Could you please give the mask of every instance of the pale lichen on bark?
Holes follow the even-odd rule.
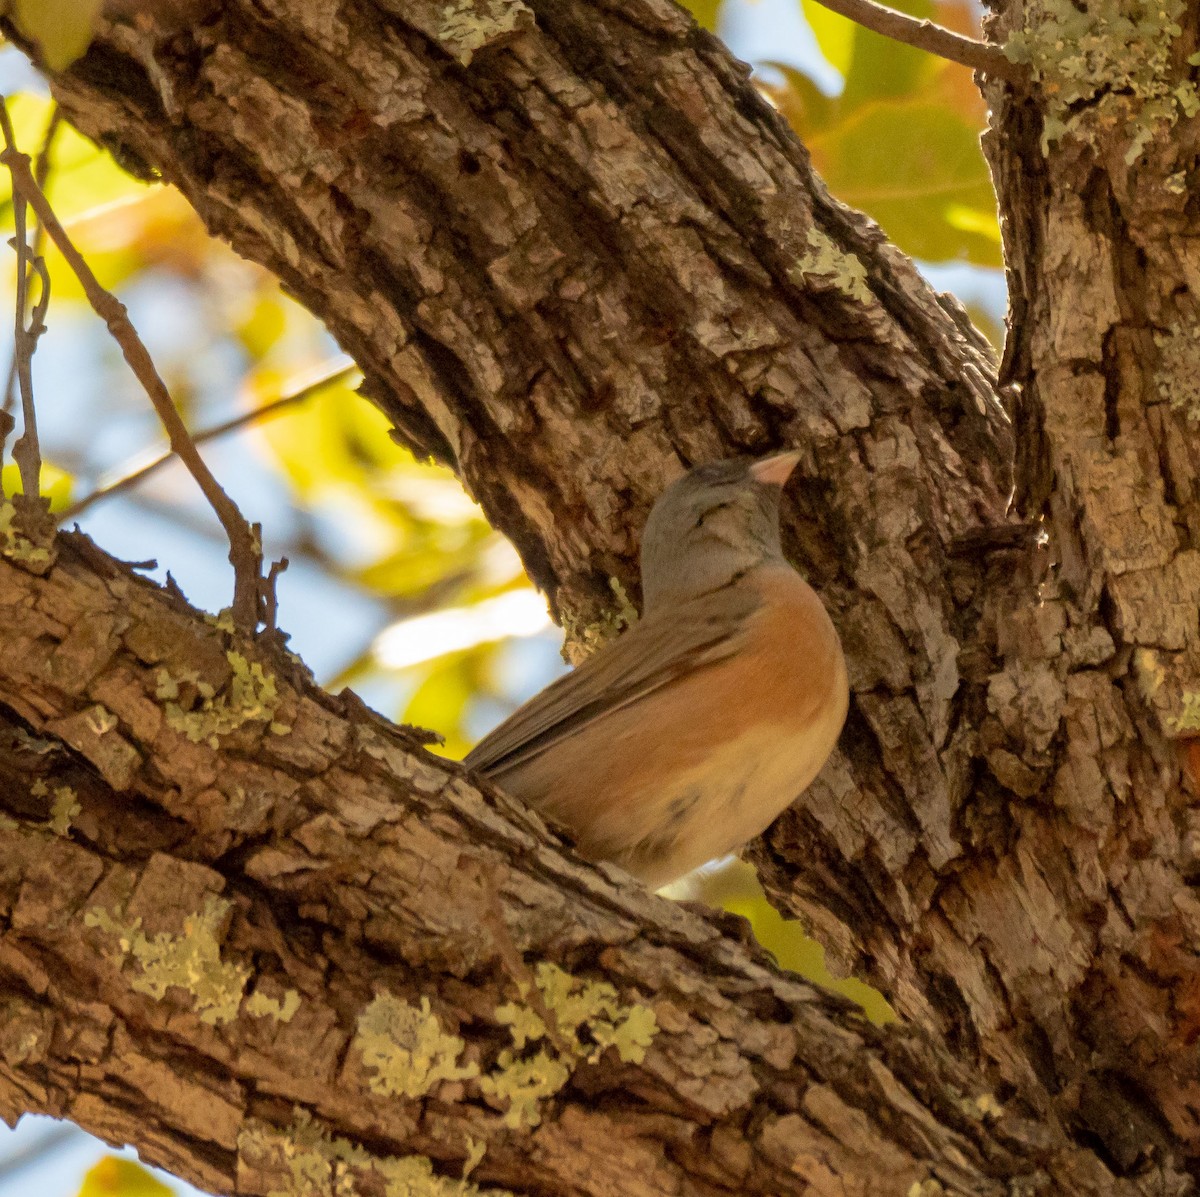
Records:
[[[81,808],[75,790],[69,786],[59,786],[54,789],[50,815],[45,825],[54,835],[65,836],[69,833],[72,819],[80,813]],[[40,777],[31,787],[30,791],[33,796],[42,798],[50,794],[50,789]]]
[[[524,991],[520,1002],[505,1003],[496,1010],[497,1021],[508,1027],[513,1046],[500,1052],[495,1068],[481,1080],[481,1092],[506,1106],[506,1125],[535,1127],[541,1120],[540,1101],[557,1093],[566,1084],[577,1061],[597,1062],[607,1047],[614,1047],[621,1061],[641,1063],[658,1030],[655,1014],[648,1006],[622,1003],[616,989],[606,982],[577,979],[553,962],[542,961],[537,967],[534,978],[541,999],[537,1007],[530,1004]],[[555,1026],[548,1027],[542,1015],[547,1011]],[[541,1045],[531,1056],[525,1050],[532,1045]]]
[[[243,1008],[248,1015],[255,1017],[268,1017],[280,1023],[290,1022],[302,1005],[300,995],[293,989],[285,990],[281,999],[270,995],[258,989],[246,999]]]
[[[486,47],[502,42],[534,24],[534,12],[521,0],[453,0],[442,9],[438,38],[457,59],[462,66],[469,66],[475,54]]]
[[[1043,152],[1068,133],[1089,141],[1132,127],[1125,160],[1132,164],[1159,128],[1200,113],[1200,94],[1191,78],[1176,72],[1171,45],[1180,36],[1187,7],[1183,0],[1086,0],[1081,5],[1068,0],[1034,0],[1024,6],[1024,26],[1011,34],[1003,49],[1011,60],[1030,65],[1046,99],[1042,136]]]
[[[430,1092],[439,1082],[468,1079],[478,1076],[480,1067],[476,1063],[459,1064],[465,1045],[464,1039],[444,1032],[426,997],[422,996],[418,1008],[391,994],[385,992],[377,995],[358,1017],[354,1044],[371,1076],[368,1083],[374,1092],[387,1096],[418,1097]]]
[[[174,677],[166,668],[159,670],[156,696],[163,701],[168,724],[195,743],[206,742],[215,749],[221,736],[253,722],[265,722],[273,734],[286,735],[292,728],[273,719],[279,702],[275,679],[259,662],[252,662],[240,653],[230,650],[225,653],[230,669],[230,676],[224,689],[220,693],[194,670]],[[194,689],[194,700],[185,708],[179,701],[184,686]]]
[[[1177,320],[1165,330],[1155,332],[1154,341],[1160,356],[1154,378],[1159,395],[1193,424],[1200,423],[1200,322],[1193,320]]]
[[[807,250],[798,260],[788,275],[799,285],[814,284],[818,287],[835,287],[860,304],[867,305],[875,300],[869,286],[866,268],[858,257],[839,248],[827,234],[813,224],[808,231]]]
[[[51,553],[48,547],[36,543],[20,530],[18,514],[14,503],[10,500],[5,500],[0,503],[0,554],[14,561],[34,567],[45,567],[50,563]]]
[[[120,957],[136,961],[137,968],[130,982],[131,988],[161,1001],[174,986],[187,992],[201,1021],[215,1026],[235,1020],[251,970],[248,966],[222,960],[219,933],[229,914],[230,902],[209,894],[201,911],[187,918],[178,934],[163,932],[147,937],[138,918],[128,919],[122,914],[96,907],[85,912],[84,925],[115,937]]]
[[[469,1143],[461,1179],[436,1174],[431,1160],[424,1155],[392,1156],[375,1154],[331,1132],[302,1108],[296,1110],[291,1126],[282,1131],[266,1123],[248,1119],[239,1135],[238,1152],[243,1166],[265,1176],[271,1186],[266,1197],[346,1197],[359,1191],[360,1184],[375,1192],[378,1187],[386,1197],[512,1197],[504,1189],[489,1188],[485,1193],[466,1179],[481,1157],[476,1144]]]

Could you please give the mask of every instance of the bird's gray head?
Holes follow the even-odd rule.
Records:
[[[646,611],[669,602],[680,602],[717,589],[747,570],[769,561],[783,561],[779,528],[779,500],[783,486],[801,454],[788,452],[761,459],[737,458],[695,467],[675,482],[656,501],[643,532],[641,551],[643,602]]]

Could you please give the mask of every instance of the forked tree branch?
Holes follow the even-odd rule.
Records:
[[[149,353],[128,316],[124,305],[103,287],[62,226],[34,176],[29,157],[16,147],[6,105],[0,102],[0,123],[6,143],[0,160],[11,172],[14,200],[30,205],[45,231],[79,281],[93,310],[103,319],[153,406],[166,432],[173,452],[182,460],[216,514],[228,538],[235,580],[232,615],[239,627],[252,632],[258,623],[262,574],[261,538],[205,463]],[[23,321],[24,292],[19,283],[18,321]],[[31,435],[31,412],[27,412],[25,438]],[[25,389],[23,371],[22,376],[23,402]]]

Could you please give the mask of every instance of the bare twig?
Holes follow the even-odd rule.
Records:
[[[151,401],[165,429],[173,452],[180,457],[214,510],[228,537],[235,580],[232,616],[239,629],[253,633],[259,622],[262,570],[262,547],[257,535],[202,459],[143,342],[130,322],[124,305],[102,286],[61,225],[32,174],[29,156],[19,152],[10,141],[0,156],[0,161],[12,172],[14,196],[18,191],[34,210],[49,236],[77,277],[92,307],[102,318]]]
[[[955,33],[928,20],[920,20],[871,0],[817,0],[825,7],[881,35],[993,76],[1015,82],[1027,81],[1029,75],[1024,67],[1009,60],[1000,47]]]
[[[44,191],[50,168],[50,157],[56,135],[62,123],[61,109],[56,105],[47,124],[41,147],[34,162],[34,175],[39,187]],[[18,381],[18,355],[14,346],[4,395],[3,410],[10,414],[15,404]],[[35,263],[41,258],[44,244],[44,228],[39,221],[35,226],[32,243],[32,259]],[[43,291],[43,296],[48,302],[48,291]],[[0,451],[3,446],[3,436],[0,436]],[[0,420],[0,429],[4,423]]]
[[[13,360],[20,392],[23,424],[21,436],[13,446],[13,458],[20,472],[22,493],[30,500],[40,497],[41,460],[32,383],[32,360],[39,337],[45,328],[44,317],[48,302],[49,282],[43,263],[33,255],[27,236],[27,203],[13,173],[12,200],[15,234],[12,242],[17,255],[16,295],[14,307],[14,343]],[[0,106],[0,126],[8,153],[15,150],[15,137],[6,103]],[[42,293],[37,307],[29,321],[29,285],[35,272],[41,280]]]
[[[295,390],[231,419],[193,434],[193,443],[198,446],[250,425],[276,416],[304,402],[328,386],[351,376],[357,371],[357,367],[350,365],[332,370]],[[97,503],[131,489],[175,459],[175,451],[169,450],[145,464],[124,472],[115,481],[96,488],[63,511],[58,517],[60,524],[70,521]]]
[[[288,568],[289,559],[285,556],[270,565],[263,589],[263,603],[264,607],[262,620],[264,627],[269,634],[277,631],[277,617],[278,613],[277,584],[278,577]]]

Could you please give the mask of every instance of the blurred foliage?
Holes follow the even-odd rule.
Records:
[[[174,1197],[174,1191],[139,1164],[130,1160],[110,1156],[101,1160],[86,1173],[77,1197]]]
[[[72,499],[74,479],[70,473],[43,460],[41,467],[39,485],[41,495],[50,500],[50,508],[52,512],[58,512],[65,508]],[[9,462],[0,471],[0,489],[5,496],[21,493],[23,489],[19,469],[15,463]]]
[[[311,537],[330,572],[378,597],[398,620],[412,619],[444,607],[468,607],[515,588],[528,587],[518,559],[507,543],[493,531],[450,470],[417,462],[390,439],[388,420],[343,384],[325,388],[300,410],[255,430],[272,462],[289,485],[297,508],[314,514]],[[495,640],[440,654],[431,639],[428,659],[404,668],[409,699],[395,714],[404,721],[436,730],[445,737],[444,753],[461,757],[469,746],[466,728],[472,702],[482,689],[496,644]],[[389,666],[374,645],[369,645],[330,685],[358,684]]]
[[[811,153],[813,163],[837,198],[875,218],[903,251],[930,262],[964,261],[987,268],[1002,265],[999,228],[993,186],[979,143],[987,112],[969,69],[873,33],[822,6],[818,0],[797,0],[825,59],[843,77],[842,93],[828,96],[808,73],[781,62],[760,63],[759,86],[785,116]],[[969,0],[895,0],[889,5],[920,19],[931,19],[958,32],[980,36]],[[711,28],[720,16],[709,0],[688,3],[699,22]]]
[[[104,0],[9,0],[0,10],[11,15],[19,31],[38,45],[42,59],[52,71],[63,70],[84,53],[90,41]]]
[[[53,166],[45,189],[59,219],[69,224],[82,212],[98,214],[115,202],[129,202],[145,195],[151,188],[122,170],[108,153],[64,122],[57,130],[50,158]],[[22,93],[7,99],[18,147],[26,153],[36,157],[43,145],[55,105],[45,96]],[[11,229],[11,181],[6,171],[0,170],[0,219]],[[118,235],[110,238],[116,247],[126,241]],[[167,189],[159,187],[153,189],[168,195]],[[190,210],[180,197],[181,208]]]
[[[698,24],[710,31],[714,31],[722,0],[690,0],[685,7],[689,8]]]
[[[697,900],[748,919],[756,941],[769,951],[779,966],[859,1004],[872,1022],[880,1026],[898,1017],[879,992],[855,978],[835,978],[826,967],[824,948],[815,940],[806,935],[800,922],[783,918],[767,900],[754,868],[745,861],[730,859],[701,870],[667,888],[666,895],[678,899]]]
[[[486,644],[476,648],[450,654],[415,670],[420,679],[404,711],[404,720],[418,727],[437,729],[444,736],[444,743],[435,750],[453,759],[462,759],[473,744],[466,730],[470,707],[487,685],[485,678],[488,665],[495,653],[495,644]]]

